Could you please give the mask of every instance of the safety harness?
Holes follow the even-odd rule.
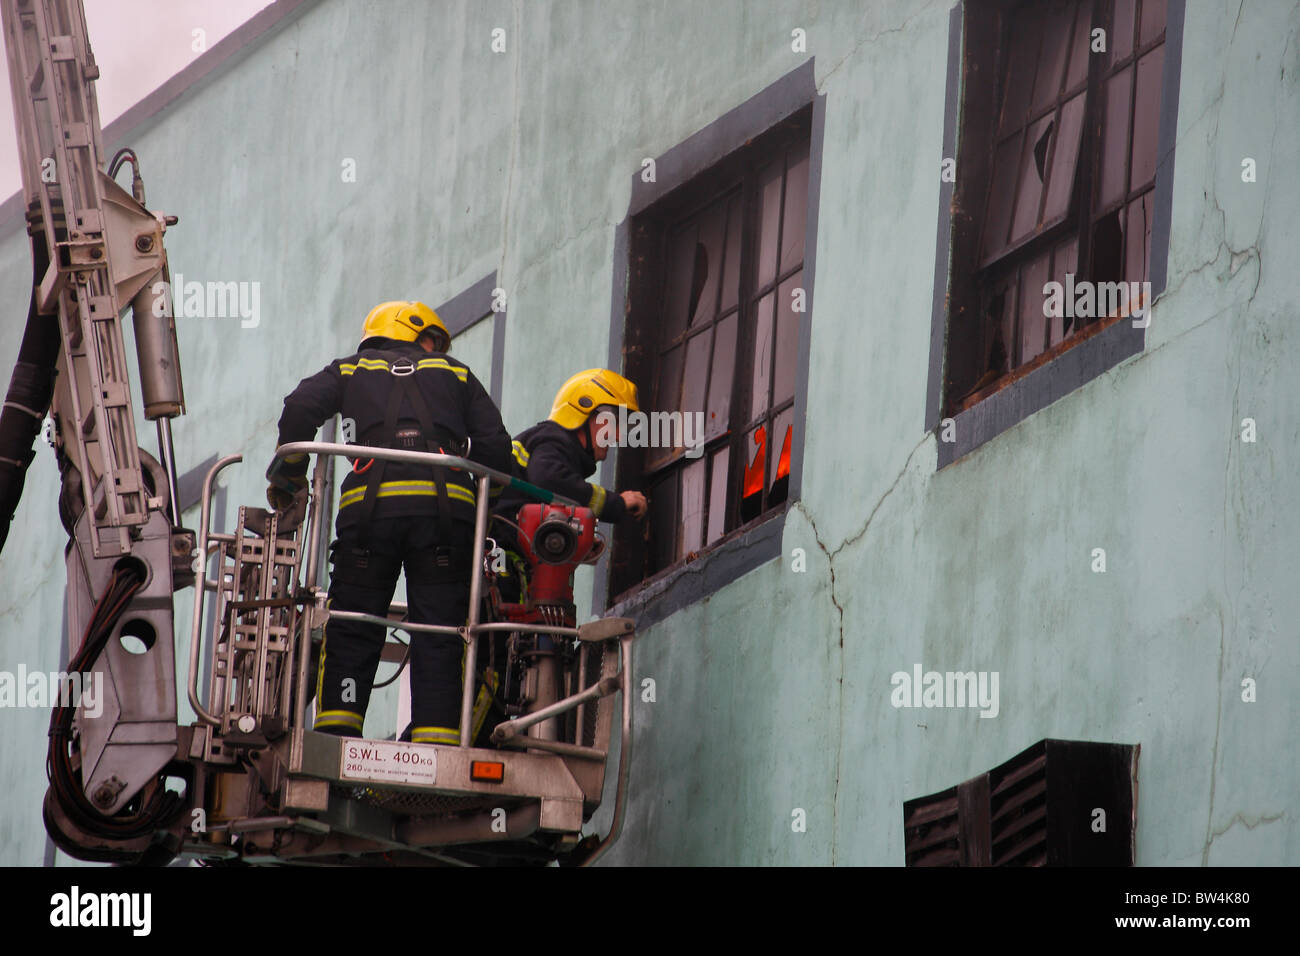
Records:
[[[410,357],[396,353],[382,353],[388,361],[389,371],[396,380],[390,390],[381,434],[385,445],[392,448],[446,454],[446,450],[438,439],[440,429],[435,427],[430,409],[415,380],[416,364]],[[432,469],[435,488],[435,508],[440,544],[434,550],[434,566],[442,570],[450,569],[454,550],[447,542],[453,540],[447,484],[446,466],[436,465]],[[360,468],[354,461],[354,472],[367,473],[367,488],[359,510],[358,551],[367,552],[371,520],[384,478],[388,461],[372,459]],[[403,397],[408,401],[415,414],[419,429],[398,427]]]

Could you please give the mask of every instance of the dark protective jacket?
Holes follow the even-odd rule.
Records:
[[[596,461],[591,451],[582,445],[575,433],[550,420],[545,420],[519,434],[513,443],[513,467],[516,475],[551,492],[565,496],[592,510],[601,521],[619,522],[629,515],[620,494],[585,480],[596,471]],[[519,507],[533,500],[517,492],[509,492],[501,496],[501,505],[497,510],[512,518]]]
[[[482,385],[467,367],[444,353],[426,352],[414,343],[372,337],[356,354],[336,360],[318,373],[302,380],[285,401],[279,424],[279,443],[313,440],[319,426],[335,414],[341,414],[346,430],[351,419],[353,443],[425,451],[430,438],[450,454],[460,454],[466,436],[471,440],[469,459],[497,470],[510,472],[512,444],[497,408]],[[438,501],[437,484],[431,468],[398,462],[386,462],[372,517],[436,514]],[[369,482],[379,469],[379,461],[369,468],[363,459],[348,473],[341,486],[338,528],[357,523]],[[443,470],[452,519],[473,522],[476,480],[464,471]],[[414,384],[428,412],[434,435],[424,436],[419,411],[404,392],[396,406],[396,427],[385,425],[395,389],[405,389],[404,381]],[[306,460],[284,468],[285,474],[304,473]],[[409,376],[393,375],[394,364],[400,370],[413,369]]]

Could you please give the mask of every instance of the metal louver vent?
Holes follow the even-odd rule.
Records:
[[[1133,865],[1135,854],[1138,746],[1045,739],[1000,766],[949,789],[904,803],[905,853],[907,866],[956,866]]]
[[[961,866],[960,854],[957,788],[951,788],[940,794],[907,803],[904,808],[906,849],[907,866]]]
[[[992,866],[1041,866],[1046,863],[1047,827],[1047,760],[1044,740],[989,774]]]

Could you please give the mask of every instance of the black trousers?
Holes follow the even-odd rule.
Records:
[[[439,523],[434,515],[371,519],[363,542],[357,527],[341,528],[333,549],[333,573],[329,591],[330,609],[362,612],[381,617],[387,614],[401,569],[405,568],[410,622],[462,626],[467,619],[472,551],[472,527],[464,522],[451,522],[452,541],[439,540]],[[359,737],[384,641],[384,626],[363,622],[332,620],[327,624],[319,667],[315,730]],[[411,740],[423,743],[458,743],[464,642],[456,635],[413,633],[409,656],[412,704]]]

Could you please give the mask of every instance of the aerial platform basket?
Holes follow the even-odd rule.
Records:
[[[178,758],[193,767],[192,794],[204,811],[202,826],[184,829],[179,854],[200,859],[263,862],[416,864],[539,863],[591,864],[617,839],[624,818],[632,741],[631,683],[633,622],[622,618],[599,619],[583,625],[482,620],[490,485],[511,485],[536,499],[575,508],[577,504],[462,457],[352,445],[299,441],[279,447],[277,458],[304,452],[318,454],[305,521],[242,506],[233,533],[210,529],[212,489],[218,474],[242,456],[224,457],[209,470],[203,488],[198,563],[187,691],[198,722],[181,730]],[[312,731],[307,717],[312,635],[332,619],[368,620],[407,632],[455,634],[465,641],[465,674],[477,674],[480,638],[502,632],[538,634],[564,649],[565,664],[552,683],[559,693],[534,695],[525,713],[495,726],[490,747],[472,747],[473,714],[482,689],[478,681],[464,681],[458,746],[338,737]],[[459,469],[475,475],[478,485],[469,617],[462,628],[409,623],[404,605],[394,604],[386,618],[329,609],[318,580],[323,538],[329,527],[331,456],[375,458]],[[583,827],[601,805],[615,724],[615,693],[623,689],[613,818],[607,836],[583,835]],[[206,703],[198,693],[205,600],[214,594],[217,626],[211,646],[211,674]],[[382,659],[402,660],[406,645],[389,639]],[[212,557],[218,558],[215,576],[207,576]]]

